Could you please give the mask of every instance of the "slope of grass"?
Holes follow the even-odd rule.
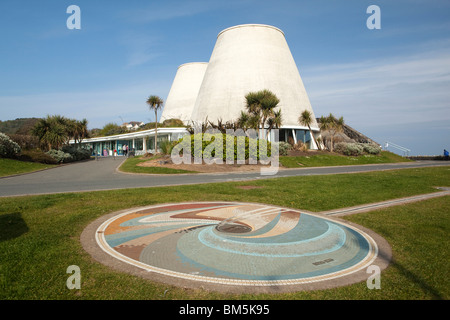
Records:
[[[280,156],[280,162],[283,166],[288,168],[309,167],[331,166],[348,165],[378,164],[383,163],[408,162],[412,161],[408,159],[387,151],[383,151],[378,155],[345,156],[336,154],[323,155],[325,154],[317,155],[311,154],[311,156]]]
[[[50,164],[45,164],[34,162],[29,162],[16,160],[12,159],[0,158],[0,177],[13,175],[31,172],[44,169],[50,168],[54,166]]]

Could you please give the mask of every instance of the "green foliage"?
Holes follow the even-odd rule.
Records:
[[[108,123],[99,131],[98,135],[101,136],[107,136],[125,133],[127,132],[127,129],[114,123]]]
[[[170,155],[173,148],[173,147],[179,142],[175,141],[164,140],[159,143],[159,148],[161,149],[161,153],[165,155]]]
[[[185,126],[182,120],[178,119],[175,119],[171,118],[173,119],[167,119],[163,121],[162,126],[165,127],[185,127]]]
[[[75,161],[85,160],[90,158],[90,153],[88,150],[79,148],[73,145],[67,145],[69,146],[65,146],[60,150],[51,149],[46,153],[49,155],[57,161],[57,163],[67,163]]]
[[[0,132],[2,132],[9,135],[12,134],[16,134],[27,135],[31,134],[31,131],[34,126],[39,120],[38,118],[18,118],[14,120],[1,121],[0,119]]]
[[[281,110],[274,110],[277,108],[280,101],[278,97],[272,92],[269,90],[265,89],[257,92],[249,92],[245,97],[247,112],[241,111],[241,115],[237,120],[238,127],[245,129],[250,128],[256,129],[259,133],[260,128],[264,128],[268,125],[268,131],[274,128],[279,128],[282,124],[282,117]]]
[[[340,142],[335,145],[335,151],[342,154],[349,156],[358,156],[364,154],[364,153],[376,155],[380,153],[382,149],[378,146],[373,144],[365,143],[350,143]]]
[[[52,149],[47,152],[48,156],[49,155],[57,161],[57,163],[67,163],[73,161],[73,160],[72,156],[68,153],[58,150]]]
[[[224,161],[228,159],[239,160],[247,160],[251,159],[256,160],[266,160],[266,156],[271,157],[271,143],[265,140],[250,138],[247,136],[238,137],[233,135],[229,135],[221,133],[211,134],[213,133],[198,133],[196,134],[192,134],[179,140],[176,145],[178,150],[189,150],[192,157],[210,160],[213,158],[220,158]],[[233,150],[227,148],[228,144],[233,146]],[[216,139],[222,139],[222,142],[218,141],[216,143]],[[202,142],[197,145],[196,141]]]
[[[35,149],[33,150],[22,150],[22,154],[17,158],[22,161],[31,162],[35,162],[45,164],[56,164],[57,162],[54,158],[46,153],[39,149]]]
[[[21,150],[20,146],[15,142],[11,140],[8,136],[2,133],[0,133],[0,157],[7,158],[14,158],[20,154]]]
[[[17,134],[9,134],[9,137],[20,146],[22,150],[29,150],[39,148],[40,142],[39,144],[39,139],[35,136],[31,135]]]
[[[286,156],[288,155],[288,151],[292,149],[292,147],[289,143],[282,141],[278,143],[279,153],[280,156]]]
[[[73,145],[67,145],[62,147],[62,151],[71,155],[73,161],[77,161],[90,159],[90,151],[85,149],[79,148],[77,146]]]
[[[335,150],[333,150],[337,152],[349,156],[358,156],[362,154],[363,154],[364,150],[363,146],[361,144],[357,143],[337,143],[335,146]]]
[[[363,144],[364,151],[369,154],[373,154],[375,155],[380,154],[381,150],[381,147],[377,145],[373,144],[365,143],[367,144]]]
[[[45,150],[56,149],[60,149],[63,145],[67,144],[72,137],[75,141],[79,142],[88,136],[87,126],[87,122],[86,118],[81,121],[71,119],[58,115],[54,115],[52,116],[48,116],[44,119],[39,119],[32,131],[33,135],[37,136],[40,142]]]

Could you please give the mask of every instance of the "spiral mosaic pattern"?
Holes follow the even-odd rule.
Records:
[[[104,222],[97,230],[96,239],[102,249],[116,258],[149,271],[155,272],[174,277],[225,284],[241,285],[279,285],[298,284],[325,280],[350,274],[368,266],[377,256],[377,245],[370,236],[355,228],[322,216],[305,213],[291,209],[252,203],[207,202],[209,203],[191,203],[169,204],[128,211],[118,215]]]

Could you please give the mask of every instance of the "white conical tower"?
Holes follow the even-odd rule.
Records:
[[[245,95],[250,92],[267,89],[273,92],[280,100],[279,106],[281,107],[284,128],[303,128],[298,122],[299,115],[305,110],[311,111],[314,121],[311,128],[318,130],[313,111],[297,67],[286,41],[284,34],[280,29],[268,25],[248,24],[235,26],[224,30],[219,33],[201,86],[198,95],[192,115],[192,120],[199,123],[208,120],[214,122],[220,119],[224,122],[229,121],[235,121],[239,116],[241,111],[245,109]]]
[[[187,63],[179,66],[167,98],[165,104],[161,117],[161,123],[165,120],[174,118],[179,119],[186,123],[190,122],[194,106],[207,66],[207,62],[193,62],[191,63]]]

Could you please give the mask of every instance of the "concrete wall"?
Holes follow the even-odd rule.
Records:
[[[245,96],[248,92],[266,89],[270,90],[278,96],[283,118],[283,127],[301,127],[297,120],[303,110],[309,110],[315,118],[311,105],[298,70],[287,43],[283,32],[275,27],[264,25],[241,25],[226,29],[219,33],[198,94],[192,115],[192,120],[196,122],[203,122],[206,118],[214,122],[220,119],[224,121],[234,121],[239,117],[241,110],[245,110]],[[318,130],[317,123],[313,122],[312,128]]]
[[[185,123],[190,120],[195,103],[207,66],[207,62],[195,62],[184,64],[178,67],[176,74],[164,106],[160,122],[162,122],[167,119],[176,118],[181,120]]]

